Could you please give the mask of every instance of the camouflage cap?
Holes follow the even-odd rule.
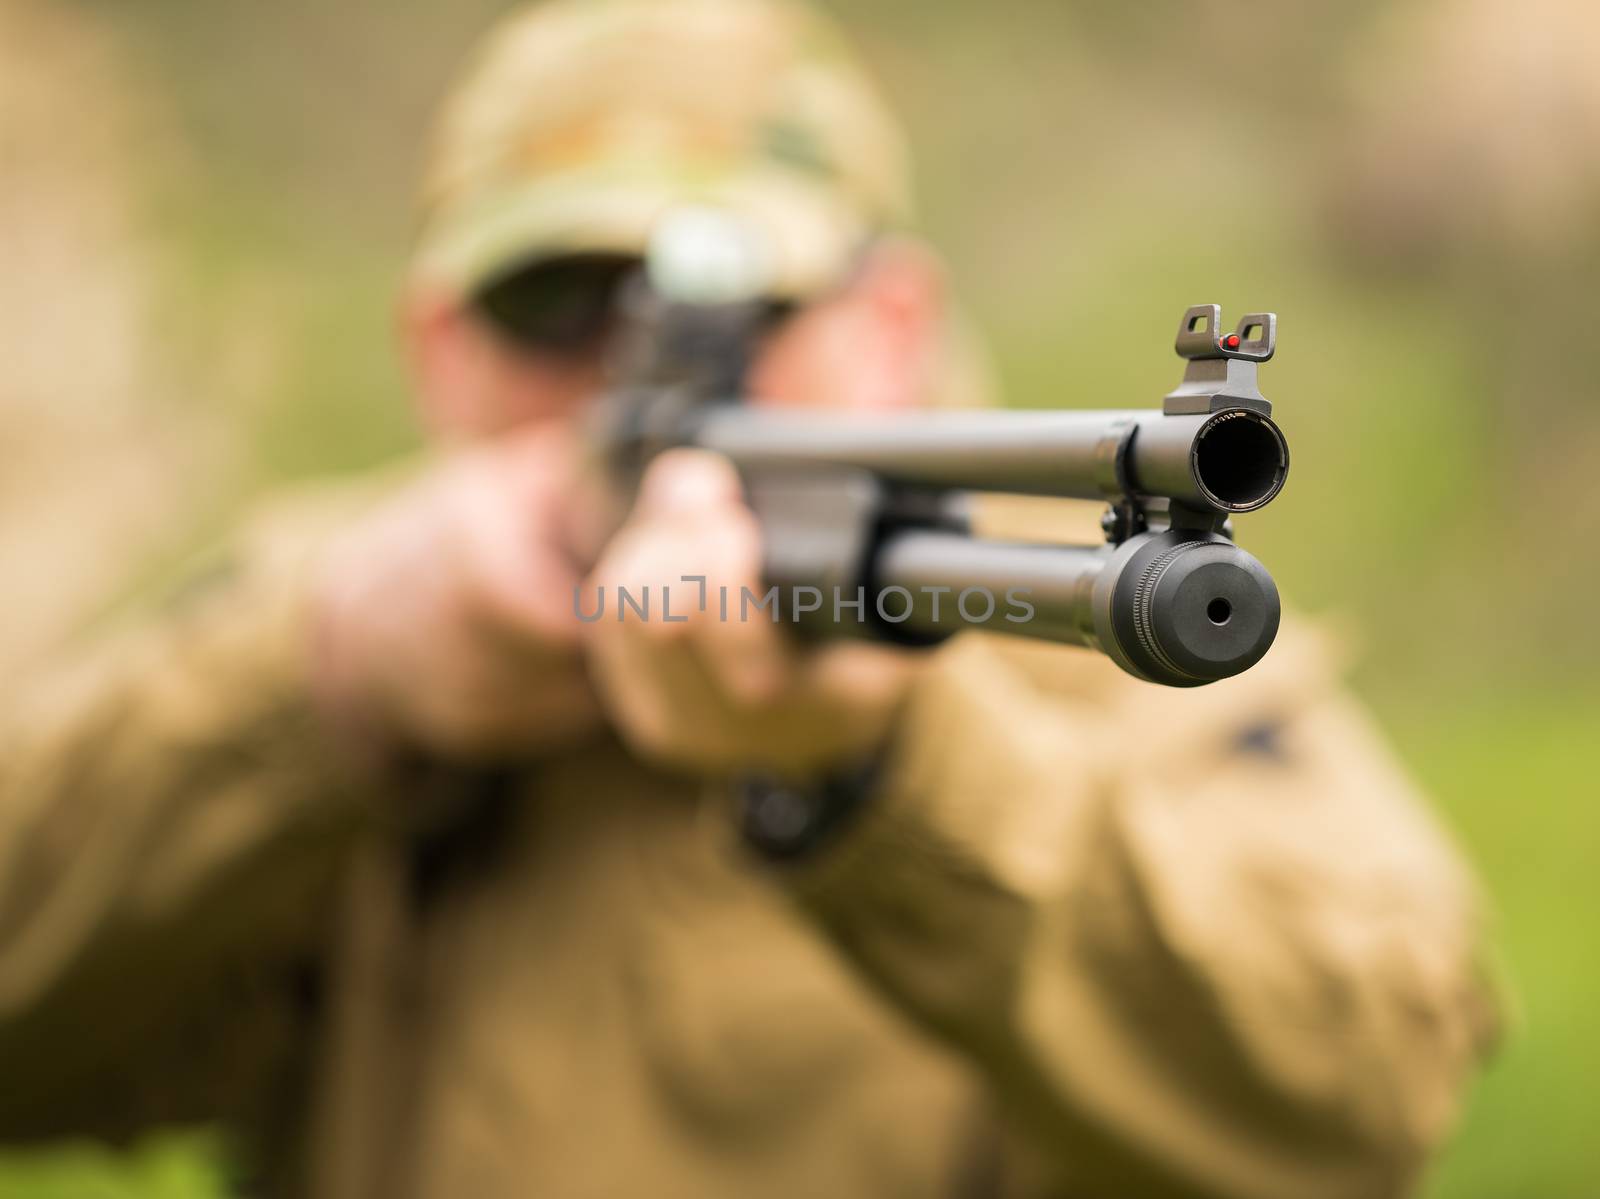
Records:
[[[799,298],[836,282],[873,231],[905,220],[909,207],[906,151],[899,129],[837,30],[818,13],[782,0],[561,0],[517,11],[490,35],[444,109],[425,179],[416,273],[469,293],[530,262],[573,253],[644,253],[661,217],[684,206],[722,208],[739,216],[760,238],[770,292]]]

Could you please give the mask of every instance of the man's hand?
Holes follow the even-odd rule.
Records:
[[[604,710],[626,743],[645,756],[687,769],[716,772],[758,767],[800,774],[821,771],[869,753],[881,742],[915,668],[914,655],[866,643],[800,648],[769,612],[752,608],[742,621],[741,587],[762,595],[760,528],[743,499],[737,474],[725,460],[702,451],[676,450],[656,460],[645,475],[634,512],[609,545],[583,588],[584,611],[594,613],[602,586],[608,602],[601,618],[584,626],[593,679]],[[619,610],[616,601],[619,584],[637,598],[650,590],[650,619]],[[729,597],[726,620],[721,615],[721,587]],[[664,596],[670,595],[671,622],[663,619]],[[682,580],[684,576],[705,576],[705,583]]]
[[[564,430],[545,426],[459,453],[340,539],[327,558],[318,595],[321,693],[334,720],[383,747],[408,744],[461,759],[531,752],[569,742],[599,725],[599,712],[583,663],[572,594],[580,574],[566,549],[564,504],[575,483],[577,455]]]

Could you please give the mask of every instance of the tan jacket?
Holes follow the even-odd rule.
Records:
[[[309,698],[303,564],[318,539],[293,521],[201,591],[24,703],[0,727],[0,1136],[13,1141],[87,1130],[113,1136],[165,1121],[224,1118],[242,1131],[241,1152],[264,1192],[355,1198],[493,1199],[500,1196],[1236,1196],[1245,1199],[1372,1199],[1404,1193],[1454,1118],[1464,1080],[1493,1035],[1494,1008],[1478,968],[1478,920],[1471,882],[1359,709],[1339,689],[1311,633],[1291,626],[1260,668],[1191,693],[1138,684],[1092,654],[968,634],[939,650],[901,717],[874,800],[811,858],[778,866],[740,842],[725,786],[653,771],[607,740],[513,770],[477,774],[414,763],[380,780],[355,772],[317,719]]]

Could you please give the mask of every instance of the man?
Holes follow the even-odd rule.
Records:
[[[444,115],[404,308],[404,334],[439,457],[401,482],[288,506],[237,551],[228,570],[12,720],[0,766],[0,1125],[13,1138],[221,1117],[240,1129],[261,1190],[322,1195],[1074,1195],[1383,1196],[1404,1193],[1451,1122],[1462,1084],[1491,1032],[1470,883],[1305,632],[1292,632],[1258,669],[1198,696],[1135,683],[1092,655],[968,635],[923,655],[861,645],[802,652],[765,620],[579,621],[573,587],[666,585],[688,572],[733,589],[758,585],[761,535],[726,464],[696,453],[661,457],[617,532],[592,519],[579,430],[605,381],[616,288],[682,211],[716,211],[755,238],[776,318],[750,373],[753,402],[894,409],[926,402],[946,380],[948,348],[935,259],[900,229],[907,199],[898,135],[832,32],[805,10],[740,0],[610,1],[521,13],[494,35]]]

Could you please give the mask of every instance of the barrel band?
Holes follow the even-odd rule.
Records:
[[[1131,420],[1120,420],[1110,423],[1095,446],[1093,456],[1095,482],[1104,496],[1113,501],[1131,494],[1131,482],[1127,467],[1128,454],[1138,424]]]

